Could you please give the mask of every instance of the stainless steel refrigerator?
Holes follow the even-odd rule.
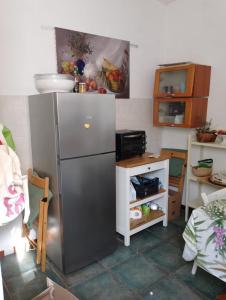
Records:
[[[113,95],[62,93],[51,93],[29,96],[29,104],[33,167],[39,174],[50,176],[51,188],[54,195],[49,207],[47,242],[47,255],[58,267],[62,272],[67,273],[74,271],[113,252],[116,246],[115,231],[115,112],[115,100]]]

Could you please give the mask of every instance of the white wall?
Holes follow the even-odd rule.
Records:
[[[30,126],[29,121],[28,98],[25,96],[0,96],[0,108],[1,106],[0,115],[0,123],[5,124],[11,130],[16,146],[16,151],[20,159],[21,163],[22,171],[25,172],[28,168],[32,166],[31,148],[30,141]]]
[[[113,1],[107,0],[87,0],[82,2],[77,0],[64,0],[66,1],[46,0],[33,1],[25,0],[18,1],[8,0],[3,0],[1,7],[0,29],[1,59],[2,57],[0,72],[0,94],[5,95],[26,95],[36,93],[33,81],[33,75],[36,73],[56,72],[56,56],[54,34],[53,26],[127,40],[133,43],[138,44],[139,48],[131,48],[131,98],[150,97],[152,89],[153,72],[149,72],[162,60],[163,46],[163,22],[159,22],[159,15],[163,20],[166,7],[158,2],[145,0],[140,1],[136,0],[117,0]]]
[[[226,41],[225,37],[226,20],[225,16],[226,8],[226,0],[177,0],[167,7],[166,31],[165,48],[165,62],[191,61],[197,63],[211,65],[212,69],[210,91],[207,118],[213,120],[213,124],[215,128],[226,128],[226,87],[225,80],[226,60],[225,56],[226,50]],[[187,148],[187,135],[194,131],[189,129],[169,128],[166,127],[161,130],[161,143],[162,147]],[[226,168],[225,153],[223,150],[212,150],[208,151],[205,149],[203,153],[203,158],[213,158],[214,162],[214,173]],[[197,183],[192,183],[190,189],[190,201],[197,201],[200,197],[200,192],[204,191],[207,193],[214,191],[214,188],[207,187],[207,185],[197,185]],[[193,149],[192,156],[192,165],[196,165],[199,158],[200,160],[200,149]]]
[[[116,129],[128,129],[145,130],[147,137],[147,150],[156,153],[158,153],[161,147],[160,140],[160,135],[161,131],[159,128],[151,126],[153,122],[152,117],[152,111],[153,101],[149,99],[133,99],[132,101],[128,99],[121,99],[116,101]]]
[[[116,100],[117,112],[116,121],[118,129],[128,128],[133,129],[146,129],[148,136],[148,150],[156,151],[160,148],[158,129],[153,129],[152,122],[152,103],[150,99],[152,94],[154,71],[157,64],[163,60],[164,26],[166,7],[157,1],[139,0],[88,0],[84,1],[72,0],[37,0],[33,1],[27,0],[16,1],[10,0],[2,0],[0,14],[0,56],[1,60],[0,77],[0,121],[11,129],[17,146],[17,150],[21,160],[22,167],[24,171],[32,164],[30,145],[30,138],[27,95],[37,93],[34,86],[33,75],[37,73],[47,73],[56,72],[56,57],[54,33],[53,26],[127,40],[138,45],[138,48],[130,47],[130,84],[131,100]],[[16,232],[21,222],[17,220],[6,227],[0,228],[0,250],[3,246],[7,254],[12,250],[13,239],[9,239],[11,232]]]
[[[214,1],[212,0],[177,0],[167,7],[165,50],[165,62],[191,61],[197,63],[211,65],[212,69],[210,91],[208,106],[208,119],[212,118],[215,128],[226,128],[226,88],[225,79],[226,61],[225,57],[226,49],[226,41],[225,37],[226,20],[225,16],[226,6],[226,0],[220,0]],[[173,146],[175,142],[177,146],[186,147],[186,137],[189,132],[187,129],[164,128],[162,131],[162,146]]]

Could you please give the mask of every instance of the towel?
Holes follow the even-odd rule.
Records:
[[[26,175],[22,176],[19,159],[16,153],[9,146],[5,144],[6,145],[0,145],[0,226],[4,225],[13,220],[25,209],[24,222],[25,223],[27,222],[30,212],[29,205],[28,184],[28,180]]]

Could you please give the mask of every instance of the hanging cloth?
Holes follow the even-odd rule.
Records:
[[[25,209],[24,222],[25,223],[27,222],[30,212],[29,206],[28,185],[27,176],[22,176],[20,166],[20,162],[18,157],[16,153],[7,145],[0,145],[0,226],[4,225],[13,220]]]
[[[16,149],[16,147],[10,130],[6,127],[0,123],[0,145],[2,144],[6,144],[10,147],[15,151]]]

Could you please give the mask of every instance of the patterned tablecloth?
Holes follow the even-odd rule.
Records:
[[[195,260],[198,266],[202,268],[210,273],[226,282],[226,200],[217,200],[210,202],[207,206],[194,209],[190,217],[183,234],[183,237],[185,241],[185,246],[183,254],[183,258],[187,261]]]

